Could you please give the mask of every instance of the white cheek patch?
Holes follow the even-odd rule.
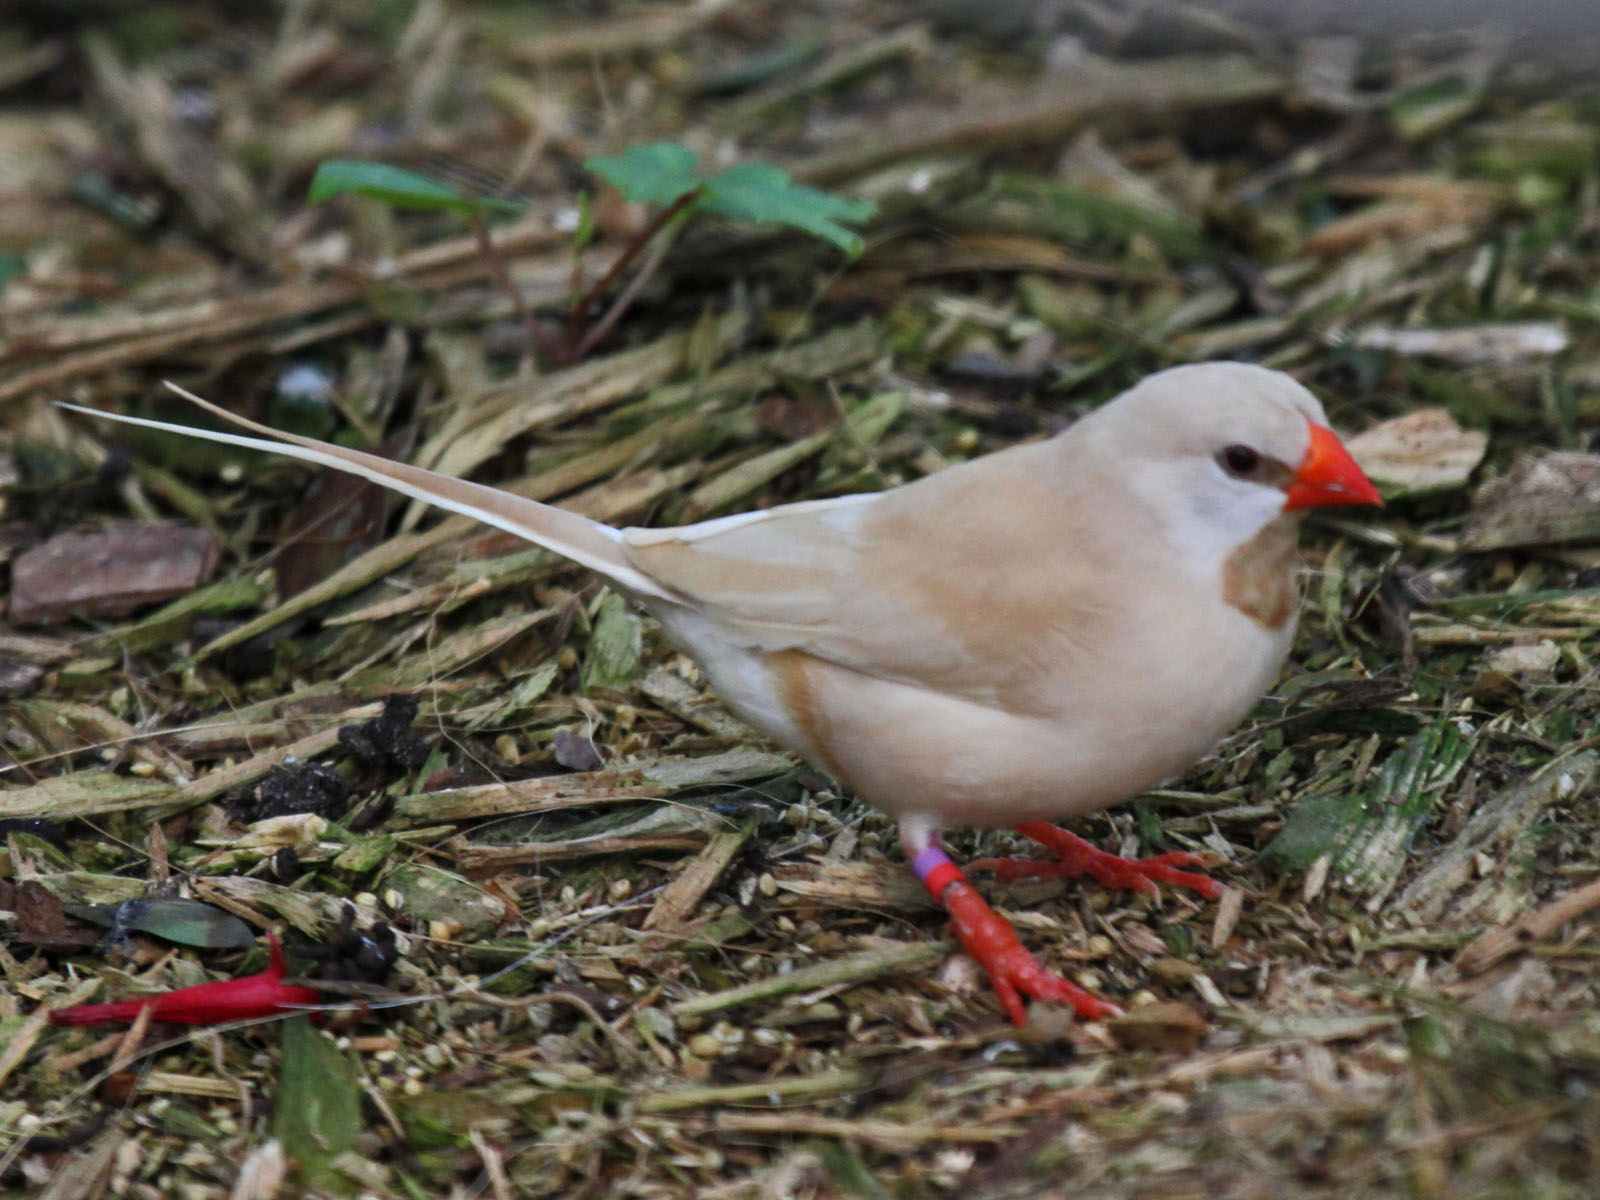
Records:
[[[1194,578],[1207,581],[1219,578],[1221,566],[1231,553],[1284,513],[1286,496],[1280,488],[1230,477],[1209,461],[1175,479],[1171,463],[1157,464],[1145,479],[1136,479],[1135,488],[1147,498],[1179,561]]]

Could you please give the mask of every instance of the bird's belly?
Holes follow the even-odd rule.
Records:
[[[813,675],[813,711],[824,715],[817,732],[824,751],[818,763],[845,781],[863,798],[897,816],[920,815],[940,825],[1009,825],[1028,820],[1050,820],[1095,811],[1167,781],[1189,768],[1244,716],[1276,676],[1288,638],[1276,635],[1270,640],[1225,645],[1203,664],[1186,655],[1181,670],[1154,665],[1142,673],[1102,674],[1024,712],[820,665]]]
[[[829,766],[867,800],[896,816],[921,815],[942,825],[1007,826],[1029,820],[1051,820],[1100,809],[1156,785],[1187,768],[1210,748],[1234,717],[1179,729],[1159,720],[1087,721],[1065,725],[923,693],[919,695],[879,695],[871,723],[856,723],[831,741]],[[853,698],[867,701],[876,688],[858,687]]]
[[[872,676],[795,651],[769,652],[734,648],[691,615],[675,615],[666,630],[701,661],[721,698],[741,717],[851,787],[860,797],[897,817],[921,816],[940,826],[994,826],[1053,819],[1099,810],[1161,783],[1186,770],[1243,716],[1272,681],[1287,647],[1288,631],[1269,635],[1253,626],[1203,641],[1210,652],[1196,655],[1194,642],[1176,635],[1170,653],[1140,655],[1143,670],[1036,671],[1045,684],[1022,704],[979,702],[949,692]]]

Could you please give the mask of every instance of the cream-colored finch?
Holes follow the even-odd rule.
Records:
[[[1185,886],[1211,898],[1222,890],[1182,851],[1133,861],[1102,852],[1047,820],[1101,809],[1183,772],[1236,723],[1274,681],[1292,639],[1298,604],[1296,541],[1305,508],[1382,502],[1326,422],[1320,402],[1287,375],[1247,364],[1216,363],[1178,367],[1153,375],[1051,439],[1004,450],[884,492],[800,503],[670,529],[613,528],[555,507],[390,460],[269,429],[190,396],[201,407],[274,442],[120,416],[115,419],[294,457],[352,473],[524,537],[595,570],[656,616],[668,637],[700,661],[712,686],[734,712],[897,818],[905,853],[930,893],[947,908],[964,949],[986,968],[1011,1019],[1026,1020],[1021,994],[1069,1004],[1089,1018],[1117,1010],[1041,966],[941,849],[939,832],[950,825],[1011,826],[1055,852],[1056,860],[986,860],[1003,877],[1088,875],[1111,887]]]

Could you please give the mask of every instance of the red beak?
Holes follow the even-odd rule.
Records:
[[[1294,481],[1287,489],[1286,510],[1335,505],[1384,505],[1380,493],[1359,467],[1334,432],[1327,427],[1310,424],[1311,445],[1296,472]]]

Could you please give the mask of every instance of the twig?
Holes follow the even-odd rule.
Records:
[[[1463,974],[1471,975],[1480,973],[1523,948],[1552,935],[1563,926],[1600,906],[1600,879],[1561,896],[1522,918],[1509,927],[1493,929],[1483,934],[1462,949],[1457,959],[1457,967]]]
[[[701,197],[701,189],[697,188],[684,194],[664,209],[642,230],[634,237],[602,277],[587,289],[574,304],[567,321],[566,336],[567,361],[577,360],[584,351],[579,351],[580,333],[597,300],[609,290],[638,256],[672,220],[685,211]],[[611,325],[622,314],[607,313]],[[590,346],[599,338],[583,338],[582,342]]]
[[[646,930],[680,928],[755,831],[758,821],[752,817],[738,827],[715,835],[697,857],[679,871],[663,890],[641,926]]]
[[[582,360],[606,337],[659,267],[671,244],[671,239],[663,237],[657,240],[649,257],[629,281],[610,308],[593,326],[570,352],[574,360]]]
[[[859,1094],[869,1081],[867,1071],[853,1068],[837,1068],[809,1076],[758,1080],[752,1083],[682,1087],[645,1093],[636,1098],[637,1112],[649,1114],[699,1107],[711,1107],[750,1103],[768,1105],[787,1100],[834,1094]]]
[[[949,947],[943,942],[926,941],[886,947],[824,962],[715,993],[698,995],[672,1005],[669,1012],[676,1019],[715,1012],[747,1003],[820,988],[860,982],[898,971],[913,971],[933,965],[949,955]]]
[[[907,1154],[931,1142],[954,1142],[963,1144],[1008,1142],[1022,1134],[1023,1127],[1014,1123],[991,1125],[940,1123],[930,1120],[902,1122],[893,1119],[832,1117],[808,1111],[752,1112],[718,1110],[712,1114],[712,1127],[721,1132],[792,1134],[858,1140],[886,1153]]]
[[[510,300],[516,313],[542,357],[548,362],[560,361],[561,351],[539,325],[512,277],[507,262],[490,236],[486,221],[481,212],[474,212],[472,219],[473,230],[482,254],[497,281]]]

